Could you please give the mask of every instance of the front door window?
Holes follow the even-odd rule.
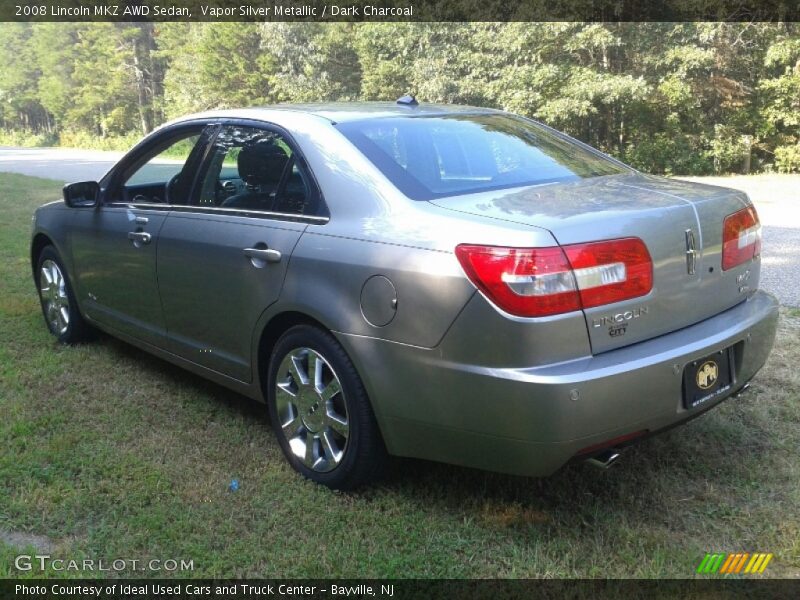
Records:
[[[201,131],[196,130],[185,132],[174,137],[170,137],[163,143],[148,152],[128,169],[116,198],[128,203],[142,204],[146,203],[163,204],[187,204],[192,179],[186,168],[189,160],[201,137]]]

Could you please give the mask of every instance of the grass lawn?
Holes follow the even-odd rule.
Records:
[[[40,204],[59,197],[60,183],[2,173],[0,187],[0,577],[16,576],[14,556],[39,550],[63,559],[188,559],[195,570],[174,575],[213,577],[691,577],[705,552],[773,552],[775,556],[763,577],[800,577],[800,309],[784,309],[776,350],[748,393],[682,427],[630,449],[616,467],[605,473],[584,465],[571,465],[547,480],[517,478],[418,461],[400,461],[380,486],[346,496],[304,481],[285,464],[261,406],[108,337],[77,347],[59,347],[46,331],[31,278],[28,249],[31,212]],[[241,483],[237,493],[227,488],[234,477]]]

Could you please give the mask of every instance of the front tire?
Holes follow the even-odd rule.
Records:
[[[272,426],[287,459],[294,469],[309,479],[333,489],[349,490],[374,480],[385,466],[387,455],[367,394],[354,366],[342,347],[330,334],[310,325],[298,325],[288,330],[276,343],[271,356],[268,374],[268,404]]]
[[[53,246],[46,246],[41,252],[37,261],[36,282],[44,318],[49,330],[61,344],[71,344],[83,341],[89,337],[91,329],[81,315],[65,268],[57,252]]]

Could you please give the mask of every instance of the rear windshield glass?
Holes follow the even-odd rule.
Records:
[[[428,200],[440,197],[554,182],[562,182],[625,172],[625,168],[614,162],[558,135],[535,123],[514,116],[497,114],[384,118],[340,123],[336,127],[405,194],[414,200]]]

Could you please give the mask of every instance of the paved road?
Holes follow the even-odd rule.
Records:
[[[717,177],[700,177],[684,178],[694,181],[744,190],[753,201],[757,209],[763,226],[761,287],[775,294],[784,305],[800,307],[800,175],[764,175]]]
[[[800,175],[756,175],[758,176],[706,177],[685,178],[696,181],[741,189],[747,192],[756,204],[763,226],[763,264],[761,286],[776,295],[784,305],[800,306]],[[53,148],[20,148],[0,147],[0,172],[12,172],[64,181],[97,180],[121,157],[123,153]]]
[[[101,178],[107,171],[124,154],[120,152],[110,152],[53,148],[17,148],[0,146],[0,172],[13,172],[38,177],[60,180],[66,182],[97,180]]]

